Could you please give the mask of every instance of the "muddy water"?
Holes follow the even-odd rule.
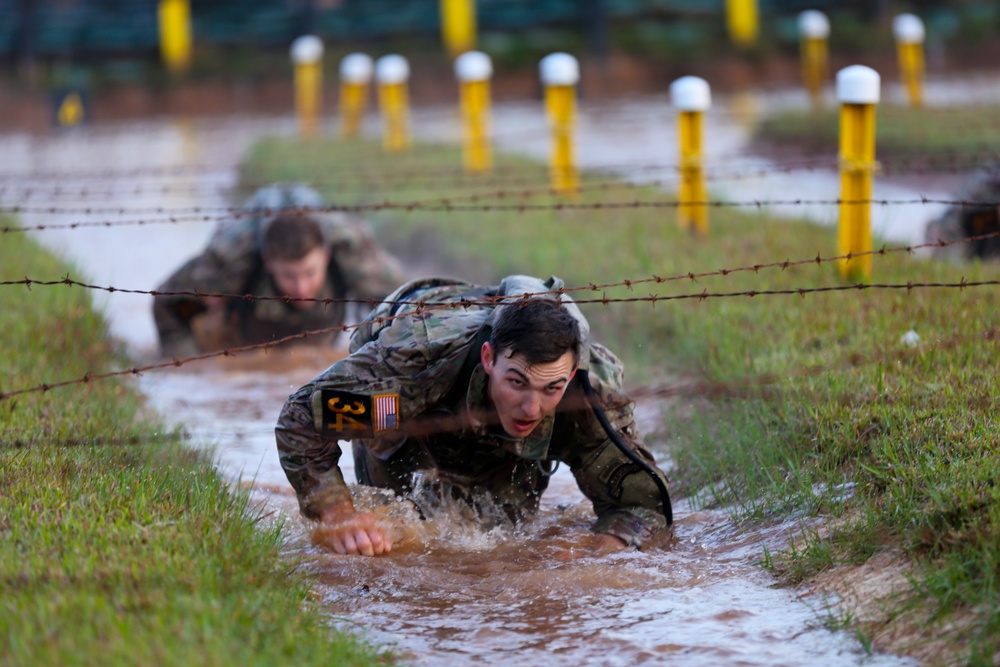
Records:
[[[302,557],[334,622],[395,650],[408,664],[495,665],[536,661],[551,665],[714,664],[773,665],[903,665],[911,662],[891,656],[866,654],[852,635],[823,628],[824,600],[796,598],[756,565],[764,545],[778,550],[796,526],[790,524],[741,530],[721,511],[698,511],[678,499],[675,536],[645,550],[598,556],[585,548],[592,514],[566,471],[557,471],[538,518],[525,526],[481,525],[451,506],[439,507],[419,522],[410,505],[374,492],[359,493],[359,501],[396,527],[397,547],[389,558],[340,557],[312,544],[309,527],[297,517],[295,499],[277,463],[271,427],[285,396],[337,357],[343,351],[295,349],[224,359],[144,374],[137,384],[166,419],[185,426],[193,446],[212,448],[221,469],[235,482],[249,487],[262,508],[287,521],[290,551]],[[26,175],[16,183],[36,189],[30,197],[7,189],[4,203],[180,208],[224,205],[238,159],[254,136],[294,131],[288,118],[235,118],[224,124],[159,120],[46,137],[0,136],[0,151]],[[205,243],[212,225],[187,223],[38,232],[35,236],[78,264],[81,276],[101,285],[150,290]],[[584,121],[591,145],[606,144],[604,163],[672,162],[672,140],[665,128],[643,125],[642,115],[660,108],[662,99],[593,111],[594,122]],[[153,359],[155,341],[148,296],[97,293],[95,300],[108,314],[114,334],[127,342],[140,362]],[[498,108],[497,122],[522,122],[521,136],[531,135],[530,104]],[[83,215],[24,214],[23,224],[55,224],[86,219]],[[654,432],[661,405],[641,405],[642,424]],[[417,126],[430,134],[442,111],[417,114]],[[613,113],[628,114],[632,134],[602,128],[615,128]],[[162,172],[151,176],[149,168],[195,166],[197,171]],[[103,168],[121,170],[114,178],[100,175]],[[353,479],[349,456],[344,459],[346,477]],[[650,155],[654,142],[662,142],[662,154]],[[742,134],[730,123],[734,147]],[[54,171],[87,174],[50,178]],[[62,195],[51,191],[53,181],[64,188]]]

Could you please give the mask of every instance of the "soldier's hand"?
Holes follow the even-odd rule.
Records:
[[[392,532],[377,521],[374,515],[367,513],[357,513],[351,503],[341,503],[324,511],[321,516],[323,527],[323,541],[338,554],[356,554],[372,556],[390,552],[392,547]]]
[[[604,533],[595,533],[591,539],[592,547],[599,552],[617,551],[625,548],[629,545],[623,540],[616,536]]]
[[[556,560],[563,562],[567,562],[582,558],[602,555],[622,550],[628,546],[624,540],[609,534],[597,533],[586,536],[578,542],[578,546],[562,549],[556,552]]]

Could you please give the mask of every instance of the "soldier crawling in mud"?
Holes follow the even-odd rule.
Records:
[[[163,356],[179,358],[226,347],[258,344],[303,332],[342,326],[347,316],[345,303],[336,299],[363,299],[378,303],[403,280],[398,261],[379,245],[367,225],[346,215],[298,209],[324,206],[320,195],[304,185],[293,184],[262,187],[246,203],[237,216],[220,224],[205,250],[186,263],[158,287],[158,291],[233,294],[315,300],[245,299],[189,295],[167,295],[154,298],[153,312]],[[305,339],[315,343],[336,338],[336,331]],[[327,304],[316,300],[333,299]]]
[[[337,362],[288,398],[277,421],[276,438],[281,465],[297,494],[302,515],[321,522],[336,553],[376,555],[392,550],[392,528],[357,510],[338,464],[342,452],[339,440],[351,439],[356,476],[361,484],[391,489],[421,505],[413,495],[417,478],[432,479],[439,498],[454,498],[476,509],[499,507],[513,521],[532,516],[556,466],[566,464],[596,512],[591,548],[602,551],[639,546],[671,525],[672,513],[664,474],[641,444],[633,417],[633,401],[622,391],[623,365],[608,349],[589,339],[589,325],[572,300],[560,293],[564,285],[556,277],[548,280],[511,275],[495,287],[481,287],[453,279],[433,278],[406,283],[379,305],[353,334],[348,357]]]
[[[974,258],[1000,258],[1000,163],[996,163],[964,184],[956,198],[963,203],[951,205],[940,217],[928,224],[925,230],[925,242],[930,243],[944,242],[948,244],[932,248],[932,256],[958,260]],[[968,241],[961,241],[971,237],[983,237]]]

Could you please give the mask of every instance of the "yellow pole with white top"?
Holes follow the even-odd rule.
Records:
[[[158,20],[161,57],[168,70],[176,74],[184,73],[191,65],[192,36],[190,4],[189,0],[160,0],[158,7]]]
[[[822,102],[822,89],[828,75],[828,41],[830,30],[829,22],[825,14],[816,10],[807,10],[800,13],[798,17],[798,24],[803,82],[812,102],[814,108],[818,108]]]
[[[300,136],[311,137],[316,135],[322,107],[322,58],[324,49],[321,39],[313,35],[305,35],[294,40],[291,46],[290,53],[294,66],[295,103],[300,129]]]
[[[339,68],[340,78],[340,96],[339,100],[340,116],[339,134],[342,138],[352,139],[357,137],[367,104],[368,92],[374,66],[371,57],[363,53],[352,53],[347,55],[341,60]]]
[[[383,149],[390,153],[407,151],[411,145],[409,117],[408,82],[410,72],[407,59],[401,55],[391,54],[380,57],[375,63],[375,76],[377,81],[379,105],[383,123]]]
[[[875,110],[880,98],[880,75],[872,69],[861,65],[855,65],[839,70],[836,79],[837,97],[841,104],[840,121],[840,145],[841,197],[838,234],[838,255],[867,254],[837,260],[840,276],[849,281],[866,280],[871,276],[871,262],[872,237],[870,216],[875,164]]]
[[[726,0],[726,15],[728,31],[732,40],[738,47],[745,48],[752,46],[757,40],[759,28],[758,7],[757,0]]]
[[[473,50],[476,46],[476,17],[475,0],[440,0],[441,27],[443,40],[450,57],[455,58],[466,51]]]
[[[580,76],[578,61],[575,57],[565,53],[557,52],[544,57],[539,64],[541,82],[545,89],[545,101],[547,115],[552,133],[552,148],[550,160],[551,189],[561,193],[575,193],[579,191],[579,178],[575,158],[573,130],[576,119],[576,89]]]
[[[680,182],[678,192],[678,226],[685,231],[693,231],[701,236],[707,235],[708,227],[707,189],[705,184],[703,158],[704,114],[711,106],[711,94],[709,84],[699,77],[685,76],[674,81],[670,86],[671,103],[678,111],[678,130],[680,161]]]
[[[924,49],[925,31],[923,21],[914,14],[903,13],[895,17],[892,26],[897,45],[897,51],[900,75],[912,107],[921,107],[923,103],[923,86],[925,65],[924,58]]]
[[[490,80],[493,72],[491,60],[487,54],[477,51],[469,51],[459,56],[455,61],[455,73],[459,84],[463,139],[463,163],[466,171],[480,173],[489,171],[492,167],[492,154],[489,133],[490,99]]]

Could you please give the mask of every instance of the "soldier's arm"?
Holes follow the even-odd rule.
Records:
[[[311,407],[312,385],[307,385],[291,396],[281,411],[276,429],[276,440],[280,462],[297,495],[303,516],[324,523],[323,541],[337,553],[374,556],[391,551],[392,535],[390,530],[376,521],[371,514],[357,512],[338,464],[343,451],[337,438],[320,436],[315,427]]]
[[[345,220],[332,236],[332,250],[334,258],[347,284],[347,289],[356,297],[380,301],[406,281],[406,277],[398,259],[381,246],[367,224],[359,220]]]
[[[380,333],[378,340],[367,343],[348,357],[336,363],[290,397],[281,411],[275,430],[280,462],[297,495],[302,513],[310,519],[323,519],[325,514],[335,513],[334,507],[353,512],[351,496],[338,465],[342,452],[339,439],[358,438],[380,456],[389,456],[405,438],[404,428],[411,417],[422,412],[451,388],[448,382],[440,379],[457,376],[471,337],[465,334],[436,341],[428,341],[422,326],[410,326],[406,319],[399,319]],[[375,435],[370,415],[363,418],[355,409],[343,414],[353,422],[358,422],[373,430],[365,436],[342,430],[339,434],[323,424],[322,404],[316,399],[331,391],[344,395],[344,404],[350,404],[351,394],[360,398],[380,394],[395,396],[398,400],[397,419],[401,429],[390,429]]]
[[[195,341],[191,323],[194,318],[208,310],[204,299],[191,295],[163,295],[154,297],[153,308],[154,321],[157,328],[162,356],[168,357],[184,358],[198,353],[198,347]],[[197,256],[186,263],[156,289],[162,292],[195,291],[196,287],[193,277],[197,265],[201,258]]]
[[[196,293],[239,293],[243,286],[244,274],[235,271],[219,256],[211,251],[206,251],[188,261],[156,289],[163,292],[191,292],[196,294],[154,296],[153,314],[159,337],[162,354],[167,357],[181,358],[197,354],[198,350],[192,328],[192,319],[208,310],[210,300]]]
[[[653,536],[667,527],[659,487],[648,470],[636,463],[616,446],[591,411],[587,408],[576,422],[568,462],[581,490],[592,501],[597,520],[593,527],[594,532],[616,537],[627,544],[639,547]],[[611,365],[594,364],[592,359],[591,381],[610,424],[631,451],[666,484],[666,477],[657,467],[652,455],[643,447],[634,419],[632,402],[620,389],[620,376]],[[607,352],[598,346],[597,353]]]

